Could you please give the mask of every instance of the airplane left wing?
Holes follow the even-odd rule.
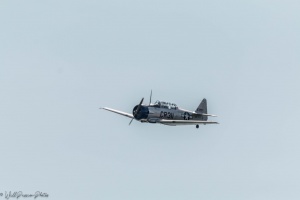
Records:
[[[179,125],[197,125],[204,124],[202,125],[211,124],[219,124],[218,122],[208,121],[186,120],[167,120],[164,119],[157,121],[157,123],[161,123],[161,124],[174,126]]]
[[[112,112],[125,116],[130,118],[134,118],[135,117],[131,114],[124,112],[109,108],[105,107],[99,109],[102,109]]]

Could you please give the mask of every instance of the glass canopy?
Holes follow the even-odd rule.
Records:
[[[154,107],[162,108],[171,109],[177,109],[178,108],[176,104],[162,101],[156,101],[154,105]]]

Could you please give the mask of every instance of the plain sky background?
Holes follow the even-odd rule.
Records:
[[[69,199],[142,200],[221,199],[231,200],[300,199],[300,130],[299,126],[300,106],[300,5],[299,1],[261,0],[242,1],[234,0],[188,0],[184,1],[172,0],[98,0],[84,1],[58,0],[44,1],[32,0],[16,1],[2,0],[0,6],[0,192],[21,190],[26,193],[46,192],[50,195],[49,199],[62,200]],[[128,127],[129,119],[97,108],[105,106],[131,113],[134,106],[144,97],[147,104],[151,88],[153,91],[153,102],[157,99],[174,102],[180,107],[195,110],[202,99],[207,97],[209,113],[218,114],[219,125],[193,126],[172,127],[135,122]]]

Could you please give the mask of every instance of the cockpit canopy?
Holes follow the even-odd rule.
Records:
[[[174,109],[174,110],[178,109],[177,105],[176,104],[162,101],[156,101],[154,105],[152,106],[159,108]]]

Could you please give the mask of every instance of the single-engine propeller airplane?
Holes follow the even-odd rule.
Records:
[[[143,105],[144,97],[140,102],[140,103],[133,108],[132,114],[105,107],[99,108],[122,115],[131,118],[130,125],[134,119],[143,123],[157,123],[165,125],[175,126],[180,125],[196,125],[196,128],[199,128],[199,125],[214,124],[218,124],[218,122],[211,121],[207,121],[209,116],[213,117],[217,117],[217,115],[207,114],[207,102],[205,97],[201,102],[197,109],[195,111],[191,111],[180,108],[175,104],[162,101],[157,101],[153,104],[151,104],[152,94],[152,90],[150,96],[150,101],[149,105]]]

